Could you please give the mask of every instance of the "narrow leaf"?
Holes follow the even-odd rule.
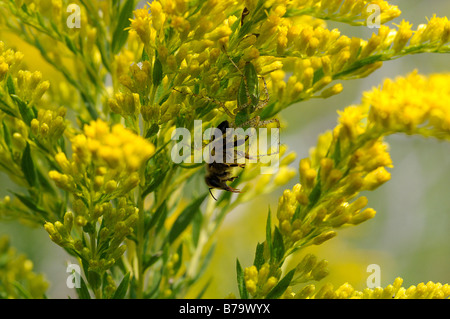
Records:
[[[145,49],[145,47],[142,52],[141,59],[141,61],[149,61],[149,57]]]
[[[163,76],[163,72],[162,65],[160,61],[156,56],[153,68],[153,86],[156,87],[161,83]]]
[[[159,169],[152,173],[152,179],[149,183],[146,189],[141,194],[143,200],[148,194],[149,194],[156,190],[159,185],[163,182],[166,175],[168,171],[168,169]]]
[[[83,278],[80,275],[80,287],[76,289],[79,299],[91,299],[91,297],[88,290],[87,286]]]
[[[11,97],[18,107],[19,111],[24,122],[29,126],[31,125],[31,121],[35,118],[35,114],[33,112],[32,108],[28,107],[28,105],[16,95],[12,94]]]
[[[36,173],[33,161],[31,155],[31,153],[29,143],[27,143],[24,152],[22,156],[21,167],[25,177],[30,186],[32,187],[36,185]]]
[[[264,252],[264,243],[258,243],[256,249],[255,256],[253,264],[259,270],[264,263],[265,262],[263,254]]]
[[[9,129],[5,122],[3,120],[3,128],[4,140],[6,145],[10,151],[11,153],[12,151],[11,135]]]
[[[281,261],[284,256],[285,251],[282,234],[281,233],[278,227],[275,227],[274,233],[273,244],[273,255],[270,257],[274,258],[275,262],[277,262]]]
[[[168,235],[167,239],[170,244],[185,230],[192,220],[199,209],[204,200],[208,194],[208,192],[198,198],[191,204],[187,207],[182,212],[175,221]]]
[[[9,95],[10,94],[11,96],[11,94],[15,94],[15,88],[13,80],[11,76],[12,75],[8,75],[6,83]]]
[[[162,216],[166,213],[167,213],[167,210],[166,199],[156,210],[154,214],[152,214],[148,221],[145,222],[144,234],[145,234],[154,226],[155,226],[161,217]]]
[[[308,198],[309,199],[309,203],[308,207],[310,208],[314,206],[317,202],[319,199],[321,195],[321,184],[319,179],[316,184],[312,190]]]
[[[147,130],[145,137],[147,139],[157,134],[159,130],[159,125],[155,123]]]
[[[294,268],[280,280],[276,286],[269,292],[265,298],[266,299],[277,299],[282,296],[282,295],[286,290],[291,282],[293,277],[296,270],[295,268]]]
[[[248,292],[245,285],[244,273],[242,268],[238,259],[236,259],[236,270],[237,276],[238,288],[241,299],[248,299]]]
[[[269,256],[272,256],[273,254],[273,250],[272,235],[271,216],[271,212],[270,207],[269,205],[268,215],[266,225],[266,243],[268,244],[269,252]]]
[[[212,281],[212,279],[208,279],[208,281],[206,283],[197,295],[195,299],[200,299],[202,298],[204,294],[207,290]]]
[[[124,277],[119,285],[116,290],[112,298],[113,299],[124,299],[125,296],[128,289],[130,277],[130,273],[127,273]]]
[[[200,211],[197,211],[197,214],[194,215],[192,226],[192,240],[194,244],[194,247],[197,247],[198,242],[200,235],[201,226],[203,221],[203,216]]]
[[[118,22],[113,34],[112,39],[111,47],[114,54],[120,51],[120,50],[125,43],[128,37],[128,30],[124,30],[130,25],[130,18],[132,18],[132,12],[134,8],[134,0],[127,0],[124,4],[119,15]]]

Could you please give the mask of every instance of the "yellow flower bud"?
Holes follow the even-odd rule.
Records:
[[[328,240],[336,236],[338,234],[334,231],[329,231],[324,233],[314,238],[312,244],[317,245],[319,245]]]
[[[276,277],[272,276],[266,281],[266,282],[263,286],[261,290],[261,292],[263,295],[267,295],[273,288],[277,284],[278,280]]]
[[[376,213],[376,211],[371,208],[368,208],[361,212],[360,212],[352,217],[349,221],[350,224],[356,225],[361,223],[365,221],[374,217]]]

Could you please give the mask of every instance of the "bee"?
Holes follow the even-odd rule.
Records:
[[[206,169],[205,181],[209,189],[211,196],[216,200],[217,200],[212,193],[211,190],[215,188],[235,193],[241,193],[241,190],[233,188],[226,183],[228,182],[232,182],[238,177],[232,175],[235,167],[245,168],[245,163],[236,163],[238,153],[233,152],[232,159],[227,158],[227,150],[231,147],[233,148],[243,144],[248,138],[248,134],[244,140],[237,140],[229,142],[226,137],[226,132],[227,128],[231,128],[227,119],[219,124],[217,128],[222,132],[222,137],[217,141],[222,147],[223,160],[219,162],[214,161],[207,164]],[[244,157],[249,158],[246,153]]]
[[[262,90],[260,88],[259,77],[254,66],[251,62],[246,62],[243,70],[240,70],[236,63],[224,51],[229,60],[242,78],[239,85],[236,100],[237,106],[233,111],[229,110],[225,103],[209,97],[201,96],[191,93],[193,95],[218,105],[230,119],[229,123],[226,119],[220,123],[217,128],[222,132],[222,139],[215,139],[213,143],[217,143],[219,147],[221,146],[225,157],[226,150],[239,146],[246,142],[249,136],[247,135],[245,139],[239,139],[230,142],[226,137],[226,132],[228,128],[244,128],[242,129],[263,127],[273,123],[280,129],[280,123],[278,119],[274,118],[266,120],[262,120],[259,114],[268,104],[270,98],[265,78],[261,76],[264,86]],[[237,163],[237,157],[240,156],[250,160],[249,154],[239,154],[239,152],[235,151],[232,159],[224,157],[224,161],[207,163],[206,170],[205,181],[209,189],[211,196],[216,200],[211,191],[213,189],[219,189],[235,193],[241,193],[241,191],[232,187],[226,183],[232,182],[238,177],[233,175],[234,168],[238,167],[244,168],[246,163]],[[243,18],[247,15],[244,11]],[[173,90],[183,93],[177,89]]]

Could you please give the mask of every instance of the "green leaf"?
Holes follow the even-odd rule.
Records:
[[[124,30],[130,25],[130,18],[132,18],[132,14],[134,7],[134,0],[127,0],[123,6],[120,13],[118,18],[118,22],[113,34],[112,39],[111,47],[114,54],[118,53],[122,47],[125,43],[128,37],[128,30]]]
[[[265,262],[263,254],[264,252],[264,243],[258,243],[256,249],[255,256],[253,264],[259,270],[264,263]]]
[[[194,278],[195,283],[201,276],[202,276],[210,262],[214,253],[216,245],[216,243],[213,243],[205,255],[202,261],[202,263],[198,271],[198,272]]]
[[[146,234],[149,230],[155,226],[160,219],[160,218],[166,214],[167,214],[167,209],[166,200],[164,200],[162,204],[157,208],[154,214],[152,214],[150,218],[145,223],[144,230],[144,234]]]
[[[112,298],[113,299],[124,299],[127,291],[128,289],[130,277],[130,273],[128,272],[124,277],[119,285],[116,290]]]
[[[31,121],[35,118],[35,114],[33,112],[32,108],[28,107],[28,105],[16,95],[12,94],[11,93],[11,97],[18,107],[23,120],[29,126],[31,125]]]
[[[314,206],[317,202],[319,199],[321,195],[321,184],[319,179],[316,184],[312,190],[308,198],[309,199],[309,203],[308,207],[310,208]]]
[[[281,233],[278,227],[275,227],[274,231],[273,246],[273,253],[271,257],[277,262],[281,261],[283,259],[285,251],[282,234]]]
[[[153,68],[153,75],[152,73],[153,79],[153,86],[156,87],[160,84],[163,78],[163,72],[162,65],[160,61],[156,56]]]
[[[43,190],[44,190],[48,193],[55,195],[56,195],[55,189],[53,188],[52,184],[48,181],[47,176],[42,173],[39,169],[36,169],[37,177],[38,182],[39,180],[39,185],[42,186]]]
[[[168,242],[171,243],[185,230],[192,220],[196,214],[204,200],[207,197],[208,193],[206,193],[195,200],[187,207],[183,211],[178,217],[173,224],[167,237]]]
[[[192,240],[194,244],[194,247],[197,247],[198,242],[200,235],[201,226],[203,221],[203,216],[200,211],[199,212],[198,210],[193,219],[192,228]]]
[[[22,10],[27,14],[29,14],[28,9],[26,4],[23,4],[21,7]]]
[[[64,41],[66,45],[69,49],[71,51],[75,54],[77,53],[77,50],[74,44],[70,38],[66,35],[64,35]]]
[[[178,248],[177,251],[178,258],[177,262],[173,264],[173,269],[172,267],[173,273],[175,276],[176,274],[180,268],[182,264],[183,258],[183,243],[181,243]]]
[[[325,75],[322,67],[318,69],[314,72],[313,83],[314,84],[320,80]]]
[[[8,127],[5,122],[4,120],[3,123],[3,127],[4,139],[5,143],[8,148],[10,152],[12,152],[11,135]]]
[[[367,65],[372,64],[376,62],[385,60],[385,58],[383,54],[376,54],[378,55],[373,55],[356,61],[350,66],[342,71],[334,75],[333,74],[333,79],[337,79],[345,76],[348,75]]]
[[[265,298],[266,299],[277,299],[282,296],[282,295],[286,290],[291,282],[293,277],[296,270],[295,268],[294,268],[280,280],[276,286],[269,292]]]
[[[245,285],[244,273],[242,268],[238,259],[236,259],[236,270],[237,276],[238,288],[241,300],[242,299],[248,299],[248,292]]]
[[[13,80],[11,76],[12,75],[8,75],[6,83],[9,95],[10,94],[11,96],[11,94],[15,94],[15,88]]]
[[[33,299],[33,298],[29,291],[26,290],[23,286],[23,285],[16,281],[12,282],[12,284],[16,289],[18,294],[19,295],[24,299]]]
[[[14,118],[17,117],[11,110],[10,106],[6,103],[4,101],[3,94],[0,93],[0,110],[5,113],[9,115]]]
[[[22,194],[17,193],[10,191],[13,195],[14,195],[25,205],[33,211],[36,212],[40,213],[46,220],[48,216],[48,215],[47,211],[36,205],[36,200]]]
[[[141,59],[141,61],[149,61],[149,57],[145,49],[145,47],[142,52]]]
[[[29,143],[27,143],[24,152],[22,156],[21,167],[25,177],[30,186],[32,187],[36,185],[36,173],[33,161],[31,155],[31,153]]]
[[[161,258],[162,254],[161,250],[160,252],[153,254],[149,256],[145,256],[144,259],[143,267],[145,271],[148,267],[149,267],[155,263]]]
[[[341,147],[340,138],[338,137],[337,141],[336,141],[334,153],[333,152],[332,158],[334,161],[335,167],[340,163],[341,159]]]
[[[159,129],[159,125],[155,123],[147,130],[145,137],[147,139],[151,138],[152,137],[158,133]]]
[[[155,191],[159,185],[163,182],[166,175],[168,171],[168,169],[162,170],[163,169],[159,169],[153,172],[152,173],[152,179],[149,183],[147,187],[142,193],[141,195],[143,199],[149,194]]]
[[[292,215],[292,219],[291,222],[296,221],[294,220],[298,219],[302,220],[304,216],[303,211],[306,211],[304,210],[302,211],[301,209],[301,205],[299,204],[297,204],[297,206],[293,216]]]
[[[79,299],[91,299],[91,297],[88,290],[86,283],[85,282],[81,275],[80,278],[80,288],[76,288],[76,289]]]
[[[202,298],[204,294],[207,290],[212,281],[212,279],[208,279],[208,281],[206,283],[197,295],[195,299],[200,299]]]
[[[272,256],[273,254],[273,250],[272,235],[271,216],[271,212],[270,207],[269,205],[268,218],[267,216],[266,229],[266,241],[268,245],[269,251],[269,256]]]

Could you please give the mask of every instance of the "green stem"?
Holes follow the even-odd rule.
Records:
[[[137,288],[136,295],[138,299],[143,299],[144,277],[144,237],[145,225],[144,202],[142,196],[143,189],[142,184],[139,187],[139,191],[137,203],[139,212],[138,211],[137,234],[137,241],[136,250],[138,266],[137,275]],[[144,178],[142,172],[140,172],[141,178]],[[141,171],[143,170],[141,167]]]
[[[144,199],[142,198],[142,194],[145,189],[145,170],[147,162],[139,168],[139,177],[140,179],[138,196],[137,201],[138,214],[137,229],[137,242],[136,246],[137,262],[137,288],[136,295],[138,299],[143,299],[144,281],[144,257],[145,253],[144,249],[145,239],[145,222]],[[148,123],[144,122],[143,133],[144,135],[148,128]],[[139,135],[139,125],[137,122],[136,126]]]

